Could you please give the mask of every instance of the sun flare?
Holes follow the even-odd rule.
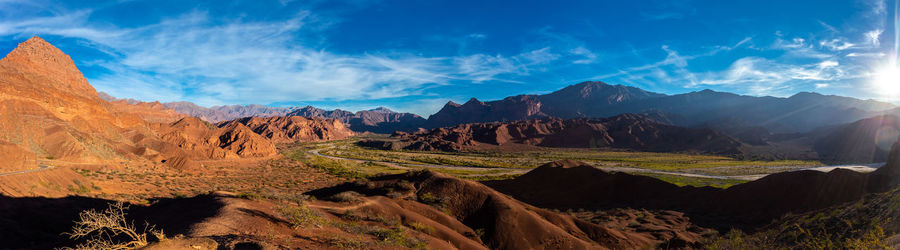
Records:
[[[900,68],[893,66],[887,66],[876,72],[873,83],[875,88],[879,91],[881,95],[888,96],[896,97],[900,96]]]

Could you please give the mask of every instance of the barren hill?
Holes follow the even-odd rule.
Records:
[[[298,116],[290,116],[288,117],[248,117],[220,123],[218,127],[229,127],[238,124],[245,126],[256,133],[277,143],[287,143],[300,141],[304,142],[338,140],[345,139],[355,134],[345,127],[344,123],[336,119],[306,118]]]
[[[332,197],[355,193],[362,194],[361,205],[354,206],[354,211],[364,216],[387,218],[400,218],[407,223],[434,229],[431,234],[461,249],[480,249],[482,244],[491,249],[630,249],[655,246],[672,239],[662,235],[645,232],[627,232],[614,228],[581,220],[570,216],[535,207],[511,198],[479,183],[468,181],[429,171],[420,171],[402,174],[377,177],[364,181],[345,184],[308,192],[320,200],[328,200]],[[681,232],[684,237],[699,237],[699,235],[688,232]]]
[[[128,161],[149,161],[180,166],[193,157],[207,158],[222,154],[213,152],[224,149],[232,151],[241,156],[262,156],[271,155],[275,148],[264,138],[245,140],[259,135],[244,132],[246,128],[223,129],[207,134],[214,137],[203,138],[207,143],[198,143],[209,147],[201,149],[197,146],[192,149],[209,153],[200,154],[189,152],[171,142],[172,136],[162,136],[171,133],[196,133],[185,131],[176,132],[177,127],[165,128],[171,124],[160,123],[152,126],[151,122],[170,122],[183,116],[162,107],[159,103],[129,103],[125,101],[110,103],[102,99],[82,75],[70,58],[60,50],[37,36],[22,43],[0,61],[0,144],[13,145],[34,158],[49,158],[73,162],[110,163]],[[241,145],[250,141],[255,141],[247,145]]]
[[[583,162],[563,161],[549,163],[515,179],[487,182],[489,186],[520,200],[540,207],[562,209],[599,209],[622,208],[668,209],[686,212],[692,219],[701,223],[705,226],[723,229],[733,228],[754,229],[788,213],[803,213],[859,200],[867,194],[888,191],[900,184],[900,144],[895,143],[888,163],[873,173],[866,174],[844,169],[837,169],[827,173],[811,170],[777,173],[758,180],[733,186],[728,189],[681,187],[654,178],[601,170]]]

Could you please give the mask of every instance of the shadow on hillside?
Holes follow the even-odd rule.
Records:
[[[66,246],[72,246],[79,243],[69,239],[64,233],[70,231],[81,211],[92,209],[102,210],[115,201],[103,199],[75,196],[59,198],[31,197],[9,197],[0,195],[0,241],[2,245],[1,249],[48,249]],[[171,199],[167,198],[152,200],[149,206],[133,205],[126,211],[128,219],[134,222],[137,228],[143,228],[145,222],[164,230],[167,235],[184,234],[188,233],[190,226],[216,214],[220,208],[224,206],[214,195],[201,195],[196,197]]]

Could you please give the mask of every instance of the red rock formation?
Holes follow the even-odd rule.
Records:
[[[192,136],[175,136],[176,127],[163,129],[165,133],[158,133],[159,129],[168,125],[149,125],[147,121],[168,121],[180,116],[162,108],[159,103],[146,103],[134,105],[125,102],[112,104],[102,100],[79,71],[69,56],[40,38],[35,37],[21,44],[0,61],[0,140],[14,144],[38,158],[51,158],[73,162],[116,163],[132,161],[178,162],[172,166],[186,166],[193,159],[226,158],[230,155],[239,156],[234,152],[222,148],[243,148],[232,143],[220,146],[214,143],[193,141],[195,135],[210,134],[210,127],[201,127],[208,131],[194,131],[197,127],[181,126],[186,130],[180,133]],[[274,147],[256,146],[262,150],[238,150],[252,156],[274,154]],[[239,133],[241,138],[246,137],[246,133]],[[234,140],[233,136],[226,139]]]
[[[282,143],[319,141],[340,140],[348,138],[354,134],[340,121],[335,119],[307,118],[296,116],[291,116],[287,117],[269,117],[265,118],[257,117],[250,117],[233,120],[219,124],[220,127],[228,127],[237,124],[245,125],[253,131],[277,143]]]

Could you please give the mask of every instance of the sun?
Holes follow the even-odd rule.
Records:
[[[900,68],[893,66],[886,66],[881,69],[875,73],[873,81],[874,86],[878,92],[879,91],[881,95],[895,97],[900,97]]]

